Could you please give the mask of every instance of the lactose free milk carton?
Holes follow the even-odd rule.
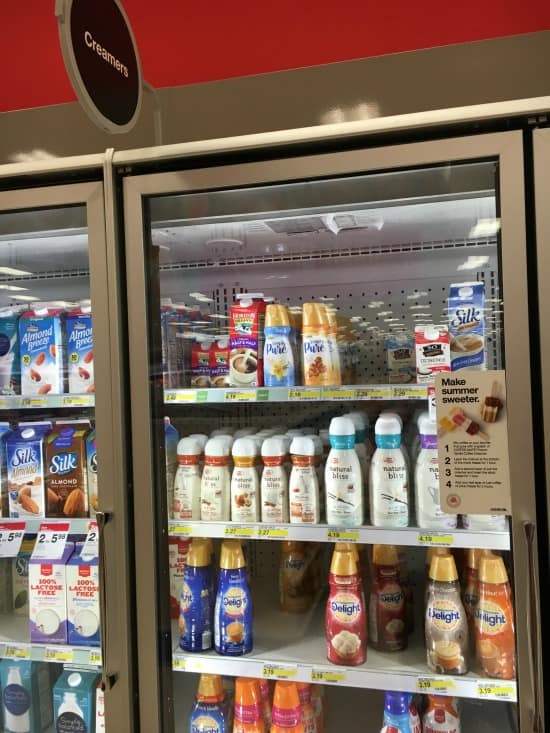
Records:
[[[68,542],[60,559],[50,560],[31,557],[29,565],[29,614],[30,642],[67,644],[68,640],[67,627],[67,580],[66,565],[74,550],[74,544]]]
[[[62,316],[63,309],[52,307],[46,306],[25,312],[20,316],[19,323],[20,356],[21,368],[21,394],[26,395],[33,395],[60,394],[64,392],[64,340]]]
[[[82,558],[81,552],[84,545],[79,542],[66,567],[67,589],[68,644],[72,645],[99,646],[100,640],[99,578],[98,557],[88,558]]]
[[[17,429],[11,432],[8,436],[6,444],[7,472],[9,503],[9,515],[13,518],[30,518],[45,517],[45,470],[44,445],[47,433],[51,430],[52,424],[48,421],[20,423]]]
[[[18,321],[21,308],[5,308],[0,310],[0,394],[20,394],[20,363],[19,354]]]
[[[85,305],[68,313],[65,320],[67,353],[68,379],[68,392],[73,394],[95,393],[94,380],[94,363],[92,317],[90,306]]]

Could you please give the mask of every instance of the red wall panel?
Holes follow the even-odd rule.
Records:
[[[269,3],[264,0],[241,0],[237,3],[218,0],[123,0],[138,42],[145,78],[156,87],[171,86],[327,63],[448,44],[550,29],[550,4],[541,0],[462,0],[451,5],[440,0],[401,0],[374,2],[366,0],[279,0]],[[53,8],[55,0],[18,0],[3,3],[0,12],[0,111],[67,102],[75,98],[63,66]]]

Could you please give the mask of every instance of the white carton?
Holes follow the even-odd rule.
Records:
[[[67,644],[67,638],[66,565],[74,549],[74,544],[68,541],[62,558],[55,560],[47,560],[31,557],[29,565],[29,614],[30,642]]]
[[[67,589],[68,642],[72,645],[99,646],[100,640],[99,570],[97,557],[83,559],[81,555],[83,544],[79,543],[75,552],[69,560],[66,567]]]

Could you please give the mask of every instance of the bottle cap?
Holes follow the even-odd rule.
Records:
[[[284,305],[275,304],[271,304],[266,306],[265,321],[265,327],[290,327],[290,321],[287,309]]]
[[[290,447],[290,453],[294,455],[312,456],[316,455],[315,445],[314,442],[310,436],[298,436],[293,438]]]
[[[409,713],[409,693],[394,691],[386,691],[385,698],[384,710],[392,716],[397,716]]]
[[[276,433],[275,429],[270,428],[266,428],[256,432],[255,435],[264,439],[270,437]]]
[[[434,580],[442,582],[450,582],[458,580],[458,575],[454,558],[448,551],[445,554],[435,555],[432,558],[430,566],[429,577]]]
[[[286,435],[291,438],[293,438],[299,436],[303,436],[304,434],[302,430],[298,428],[293,428],[295,429],[290,429],[286,431]]]
[[[314,427],[310,426],[302,426],[300,429],[303,435],[316,435],[317,431]]]
[[[334,417],[331,421],[329,431],[329,435],[342,436],[351,436],[355,437],[355,425],[351,418],[347,417]]]
[[[289,453],[290,445],[292,441],[290,437],[285,434],[277,434],[271,437],[274,439],[281,440],[283,444],[285,454]]]
[[[327,326],[328,324],[325,308],[316,303],[308,302],[309,303],[304,303],[302,313],[302,328],[320,329]]]
[[[257,680],[253,678],[238,677],[235,682],[235,706],[258,706],[260,702],[260,695],[259,686]],[[258,714],[260,714],[259,706],[258,708]]]
[[[198,440],[201,446],[201,452],[204,452],[205,447],[209,439],[207,435],[203,434],[192,434],[188,437],[193,439]]]
[[[378,565],[391,566],[399,565],[399,558],[397,548],[391,545],[382,545],[377,544],[373,545],[372,560],[373,563]]]
[[[212,341],[208,340],[202,340],[204,341],[199,341],[198,344],[199,348],[204,351],[209,351],[212,345]]]
[[[284,456],[288,450],[283,437],[270,437],[263,442],[261,448],[261,455],[267,457]]]
[[[281,547],[283,553],[298,552],[305,552],[307,543],[300,541],[283,541],[282,544],[282,549]]]
[[[188,551],[185,564],[190,567],[205,567],[210,565],[211,561],[211,549],[205,540],[201,538],[194,538],[191,542]]]
[[[480,582],[495,584],[502,584],[508,582],[508,575],[504,563],[503,558],[497,555],[483,553],[479,559],[479,568],[478,572]]]
[[[227,440],[227,436],[216,436],[218,437],[210,438],[204,448],[205,455],[215,457],[222,457],[229,456],[230,450],[230,445]]]
[[[226,337],[222,339],[218,339],[216,342],[216,347],[219,349],[224,350],[229,348],[229,341]]]
[[[485,551],[477,548],[468,548],[467,552],[466,561],[466,567],[470,569],[477,570],[479,569],[479,563],[481,556]]]
[[[258,447],[256,441],[250,437],[241,437],[234,441],[232,448],[232,453],[234,457],[253,457],[258,455]]]
[[[201,674],[199,681],[197,696],[198,699],[208,698],[217,699],[220,701],[224,700],[225,693],[221,676],[210,674]]]
[[[418,426],[418,431],[421,435],[430,436],[437,436],[437,425],[435,419],[431,418],[430,417],[428,412],[423,412],[419,417],[417,422]]]
[[[402,418],[397,412],[389,410],[384,410],[380,413],[379,417],[383,417],[390,416],[396,419],[400,426],[400,429],[402,432],[403,428],[403,420]]]
[[[331,329],[336,329],[338,326],[335,308],[331,306],[324,306],[326,314],[328,324]]]
[[[335,548],[333,552],[330,569],[330,574],[341,576],[357,575],[357,563],[353,555],[352,551],[348,549],[344,550],[337,549]]]
[[[318,435],[311,435],[306,437],[310,437],[313,442],[315,447],[315,451],[316,455],[322,455],[323,453],[323,443],[321,439]]]
[[[297,690],[296,683],[292,682],[278,680],[275,685],[273,701],[273,723],[279,725],[278,716],[280,711],[285,711],[296,710],[296,721],[287,720],[288,713],[284,714],[284,720],[281,721],[285,727],[294,727],[299,725],[301,716],[299,695]]]
[[[256,429],[249,427],[251,428],[243,428],[236,431],[233,436],[235,440],[236,440],[243,437],[248,437],[255,434],[256,433]]]
[[[348,543],[336,542],[334,549],[339,551],[346,552],[351,552],[354,559],[358,567],[360,560],[359,554],[359,550],[358,546],[354,543]]]
[[[319,431],[319,437],[320,437],[322,441],[324,446],[330,446],[329,431],[328,429],[322,429],[320,430]]]
[[[239,540],[233,539],[222,541],[219,567],[222,569],[236,569],[246,567],[243,550]]]
[[[401,424],[396,414],[392,413],[383,413],[377,419],[375,425],[375,435],[401,435]]]
[[[234,429],[230,427],[222,427],[224,428],[219,428],[214,430],[210,433],[210,437],[226,436],[230,436],[234,433]]]
[[[436,555],[445,555],[449,552],[446,548],[430,546],[427,550],[425,563],[429,570],[431,564],[432,558]]]
[[[187,455],[200,455],[203,451],[201,443],[194,438],[188,437],[182,439],[178,442],[177,449],[177,454],[182,456]]]

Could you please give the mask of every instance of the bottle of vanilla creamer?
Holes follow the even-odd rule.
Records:
[[[224,435],[208,439],[205,448],[205,463],[201,483],[201,520],[224,521],[230,521],[230,493],[231,477],[229,467],[230,444]]]
[[[361,468],[358,456],[355,450],[355,426],[352,420],[346,417],[336,417],[331,420],[329,431],[331,449],[328,456],[325,468],[326,511],[328,524],[347,526],[360,526],[363,519],[363,485]]]
[[[279,437],[269,437],[262,443],[261,452],[264,468],[261,479],[261,521],[271,523],[288,523],[289,519],[288,477],[285,465],[287,457],[287,449],[284,439]]]
[[[371,520],[374,526],[381,527],[401,527],[408,526],[409,520],[408,489],[408,476],[406,460],[401,449],[401,424],[394,414],[383,414],[378,417],[375,426],[375,432],[376,450],[371,460],[370,478]]]
[[[236,439],[232,447],[232,451],[234,466],[231,481],[231,521],[246,522],[258,522],[260,517],[259,506],[260,483],[256,466],[258,450],[256,441],[249,436]]]

